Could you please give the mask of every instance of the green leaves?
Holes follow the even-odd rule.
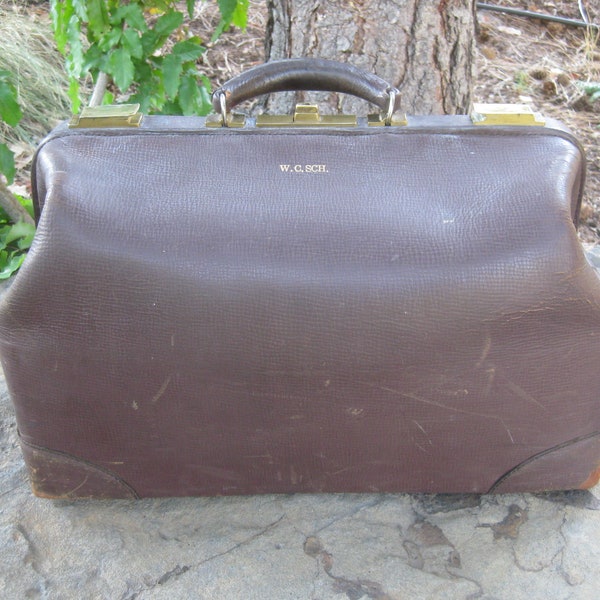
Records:
[[[201,44],[201,39],[195,36],[183,41],[179,42],[174,45],[172,49],[171,54],[177,57],[181,62],[194,61],[196,60],[204,53],[205,49]]]
[[[129,94],[129,101],[140,102],[145,112],[166,112],[170,114],[207,114],[210,110],[207,87],[196,68],[196,62],[205,50],[199,37],[186,37],[183,27],[184,15],[177,0],[51,0],[51,12],[56,44],[63,55],[70,80],[69,94],[74,112],[79,110],[80,103],[78,86],[80,79],[89,75],[96,81],[99,72],[106,72],[122,94]],[[215,38],[232,24],[245,28],[249,0],[217,0],[222,19],[215,33]],[[196,0],[186,0],[185,6],[189,15],[193,15]],[[174,34],[180,39],[167,51]],[[84,35],[88,42],[84,46]]]
[[[221,20],[212,36],[212,41],[216,40],[228,27],[232,24],[241,28],[245,29],[247,25],[247,15],[249,4],[249,0],[218,0],[218,4],[221,15]]]
[[[21,110],[17,101],[17,92],[15,87],[12,82],[12,78],[10,73],[6,71],[0,71],[0,119],[9,125],[14,126],[21,120],[22,116]]]
[[[35,226],[21,221],[14,224],[10,224],[10,220],[4,210],[0,208],[0,280],[9,278],[13,273],[19,269],[25,258],[27,250],[30,248],[35,232]],[[31,216],[33,212],[31,200],[16,196],[17,200],[23,205]]]
[[[170,54],[164,58],[163,64],[164,84],[165,91],[168,97],[172,98],[176,97],[179,89],[181,74],[183,69],[182,62],[176,55]]]
[[[7,145],[3,143],[0,143],[0,173],[6,177],[8,184],[13,183],[15,174],[15,169],[14,156],[13,152],[9,149]]]
[[[2,241],[4,245],[16,244],[17,249],[22,250],[30,247],[35,233],[35,226],[21,221],[7,228],[2,228]]]
[[[193,75],[186,75],[182,80],[179,89],[179,102],[184,115],[195,115],[196,109],[201,102],[200,92],[197,80]]]
[[[141,31],[145,31],[147,27],[143,11],[139,3],[133,2],[132,3],[121,6],[113,13],[110,19],[110,22],[113,27],[120,27],[124,23],[125,23],[132,28]]]
[[[137,59],[143,59],[143,48],[140,36],[136,30],[127,27],[123,33],[121,41],[124,48],[128,50],[130,55],[131,56]]]
[[[185,64],[198,59],[205,50],[200,44],[200,39],[195,37],[175,44],[170,54],[164,57],[162,67],[165,91],[168,97],[175,100],[180,90],[184,90],[185,98],[179,98],[179,103],[181,107],[183,114],[194,114],[194,111],[189,111],[189,107],[193,104],[198,105],[189,99],[195,94],[190,88],[189,75],[182,79],[181,77],[185,67],[189,70],[189,65]],[[196,86],[197,76],[192,76]]]
[[[72,0],[58,1],[60,0],[52,0],[50,12],[53,26],[55,40],[57,47],[61,54],[65,54],[68,38],[68,33],[70,18],[74,13]]]
[[[0,120],[12,127],[16,126],[22,118],[22,113],[17,100],[17,90],[13,83],[11,74],[7,71],[0,71]],[[5,176],[9,184],[13,182],[15,174],[15,166],[13,153],[6,144],[0,142],[0,173]]]
[[[238,0],[218,0],[218,4],[221,15],[223,20],[230,22],[232,18],[238,3]]]
[[[153,29],[156,34],[162,38],[167,37],[177,29],[180,27],[183,21],[183,14],[180,12],[175,10],[171,10],[158,19]]]
[[[178,99],[182,115],[208,114],[212,108],[210,96],[210,81],[205,77],[201,77],[199,82],[198,75],[194,72],[189,72],[183,76],[179,90]]]
[[[579,82],[579,86],[583,91],[589,98],[590,102],[594,102],[600,98],[600,82]]]
[[[238,0],[236,7],[232,16],[232,24],[242,29],[245,29],[247,25],[247,17],[249,5],[249,0]]]
[[[25,258],[25,253],[18,253],[18,254],[4,250],[0,250],[0,280],[8,279],[12,274],[20,268]]]
[[[68,93],[74,113],[79,110],[80,103],[78,79],[81,73],[84,57],[81,36],[81,20],[87,18],[86,4],[84,0],[51,0],[51,8],[50,12],[52,20],[54,35],[58,50],[65,56],[65,65],[70,83]],[[97,0],[103,2],[105,0]]]
[[[196,0],[186,0],[186,5],[188,14],[191,19],[193,16]]]
[[[112,76],[114,82],[120,90],[125,91],[130,87],[134,79],[134,65],[129,50],[125,48],[119,48],[111,53],[110,57],[106,65],[106,72]]]
[[[92,24],[96,32],[105,32],[110,26],[110,21],[107,6],[103,0],[88,0],[87,4],[88,14],[88,20],[90,24]]]

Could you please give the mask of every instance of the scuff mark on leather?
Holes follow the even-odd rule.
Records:
[[[169,375],[165,380],[161,386],[158,391],[153,397],[151,401],[153,404],[157,402],[163,395],[167,389],[171,381],[173,375]]]

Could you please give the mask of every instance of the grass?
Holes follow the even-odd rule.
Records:
[[[63,60],[56,50],[52,35],[49,19],[45,16],[41,17],[31,11],[35,18],[23,10],[24,3],[0,0],[0,69],[8,70],[14,74],[20,102],[24,117],[17,127],[11,128],[0,124],[0,134],[8,144],[24,143],[33,146],[59,122],[70,114],[70,106],[66,92],[68,83],[63,66]]]

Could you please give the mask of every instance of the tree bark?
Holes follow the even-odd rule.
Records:
[[[266,60],[294,57],[320,57],[346,62],[378,75],[402,91],[402,108],[409,114],[447,114],[466,113],[470,105],[474,62],[475,0],[268,0],[269,12],[266,45]],[[304,93],[272,95],[266,102],[268,112],[289,112],[294,101],[315,101],[315,96]],[[320,103],[325,102],[331,110],[365,114],[365,108],[354,98],[341,98],[330,95],[317,97]]]

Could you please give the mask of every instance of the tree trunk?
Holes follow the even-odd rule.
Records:
[[[475,0],[317,0],[269,0],[269,21],[267,27],[266,60],[294,57],[319,57],[348,62],[381,77],[402,91],[402,109],[409,114],[446,114],[467,113],[470,104],[474,62]],[[266,107],[269,112],[289,112],[294,101],[316,101],[314,95],[298,94],[275,94],[267,100]],[[332,94],[317,100],[345,113],[366,113],[365,107],[354,98],[339,98]]]

